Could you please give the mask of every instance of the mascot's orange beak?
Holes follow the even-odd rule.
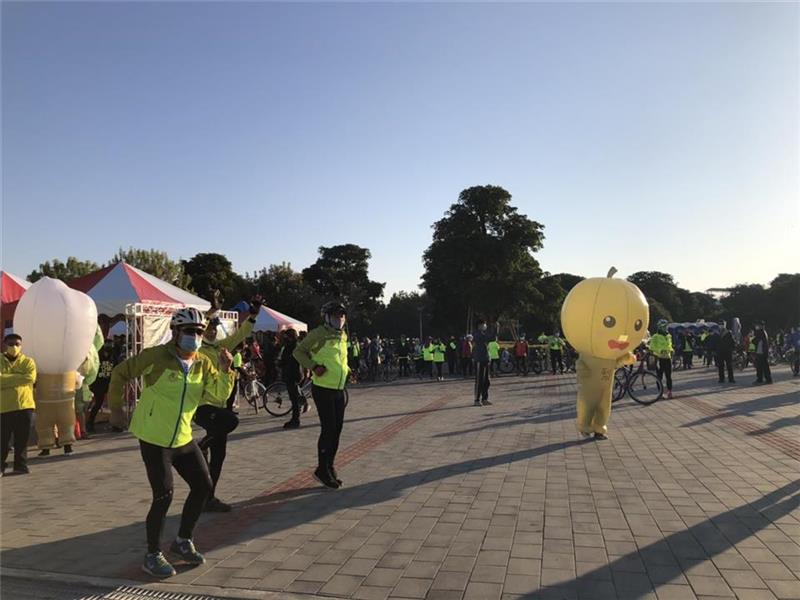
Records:
[[[615,340],[608,340],[608,347],[613,350],[614,349],[624,350],[630,345],[627,341],[628,337],[627,335],[621,335]]]

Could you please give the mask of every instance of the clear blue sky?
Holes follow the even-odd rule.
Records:
[[[179,259],[210,251],[226,254],[240,273],[287,260],[300,269],[314,261],[318,246],[352,242],[372,249],[371,275],[391,291],[416,289],[422,271],[421,254],[431,241],[431,226],[467,186],[492,183],[508,189],[520,211],[546,225],[545,248],[537,256],[545,270],[597,276],[616,264],[623,276],[638,270],[663,270],[694,291],[744,281],[766,283],[779,272],[797,272],[800,211],[799,5],[795,4],[458,4],[2,3],[3,200],[2,213],[2,268],[24,276],[44,260],[69,256],[105,262],[119,246],[156,247]]]

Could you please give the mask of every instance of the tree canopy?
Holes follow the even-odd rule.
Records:
[[[542,297],[536,285],[543,274],[533,254],[543,246],[543,225],[519,213],[511,203],[511,194],[501,187],[488,185],[473,187],[463,190],[443,218],[434,224],[433,241],[423,255],[425,271],[422,277],[422,286],[431,300],[435,326],[452,331],[462,330],[470,315],[479,314],[489,318],[497,318],[503,314],[518,313],[530,310]]]

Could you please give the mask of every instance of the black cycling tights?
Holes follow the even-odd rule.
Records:
[[[212,490],[212,483],[208,467],[196,442],[192,442],[178,448],[164,448],[140,440],[140,449],[153,495],[153,501],[147,516],[146,523],[148,553],[159,552],[160,540],[165,518],[173,497],[173,485],[172,466],[191,488],[183,508],[178,536],[182,538],[191,538],[194,527]]]

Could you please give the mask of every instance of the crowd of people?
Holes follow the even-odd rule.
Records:
[[[321,308],[322,325],[305,334],[290,330],[264,337],[252,334],[262,298],[252,298],[248,315],[234,334],[218,340],[219,320],[214,311],[206,315],[193,308],[178,309],[171,318],[172,340],[126,358],[124,339],[108,339],[98,351],[100,368],[90,387],[92,398],[85,416],[86,431],[93,432],[99,410],[107,400],[112,409],[121,407],[128,384],[140,378],[143,386],[127,429],[138,439],[144,470],[152,491],[152,502],[146,518],[147,551],[141,568],[155,577],[170,577],[176,571],[160,548],[163,526],[173,495],[173,467],[191,489],[183,508],[177,535],[169,547],[169,555],[192,565],[206,561],[193,544],[193,531],[202,511],[227,512],[233,508],[215,495],[226,457],[228,436],[240,424],[234,405],[237,378],[251,376],[244,364],[261,364],[259,375],[267,384],[282,378],[292,402],[292,413],[285,429],[299,428],[299,416],[308,408],[298,386],[308,376],[320,425],[314,478],[326,488],[337,489],[343,485],[335,466],[346,406],[344,389],[355,372],[374,380],[381,365],[395,364],[401,377],[419,376],[442,381],[446,374],[453,377],[474,377],[474,405],[490,406],[490,384],[501,360],[512,363],[518,375],[527,375],[531,362],[547,360],[552,374],[563,373],[575,353],[558,332],[540,335],[532,345],[523,335],[511,345],[499,343],[500,322],[490,325],[480,318],[471,335],[387,340],[378,336],[349,339],[346,331],[347,309],[339,302],[328,302]],[[686,329],[669,331],[667,321],[661,320],[643,345],[656,359],[658,377],[666,380],[669,399],[672,395],[672,372],[677,354],[684,369],[693,368],[694,357],[701,357],[705,366],[717,365],[720,383],[734,383],[733,356],[740,349],[753,359],[757,377],[755,383],[773,383],[769,363],[770,352],[790,353],[795,376],[800,370],[800,328],[778,333],[772,341],[761,322],[739,341],[723,322],[696,332]],[[4,337],[1,359],[2,470],[5,476],[12,442],[14,447],[13,474],[28,474],[27,450],[35,409],[36,363],[22,352],[24,339],[12,332]],[[193,438],[192,423],[206,431],[198,441]],[[40,455],[49,455],[49,448],[42,448]]]

